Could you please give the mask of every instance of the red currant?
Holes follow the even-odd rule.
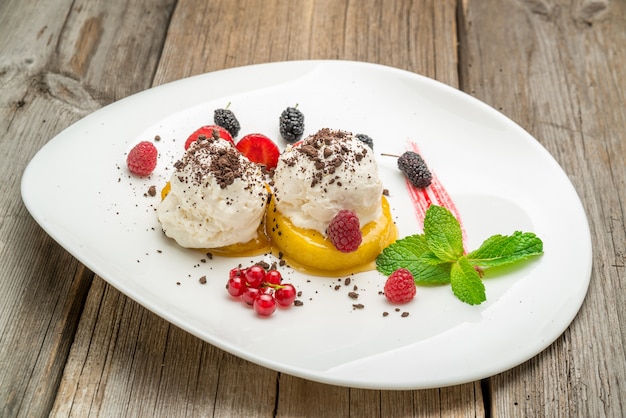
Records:
[[[278,285],[280,284],[282,280],[282,276],[280,272],[276,270],[270,270],[266,273],[265,280],[266,282],[273,285]]]
[[[227,285],[227,289],[229,294],[235,297],[241,296],[246,288],[246,284],[243,278],[238,276],[236,276],[229,279]]]
[[[238,267],[234,267],[236,268],[232,268],[229,272],[229,278],[243,276],[245,272],[245,269],[242,269]]]
[[[298,293],[292,284],[282,284],[282,275],[278,270],[272,269],[266,272],[262,266],[258,265],[254,265],[248,268],[234,267],[229,272],[229,277],[226,287],[228,293],[234,297],[238,297],[249,306],[253,307],[256,313],[261,316],[269,316],[275,311],[278,305],[285,307],[293,304]]]
[[[243,301],[247,304],[251,306],[252,306],[254,302],[262,293],[261,289],[253,287],[246,287],[243,292],[241,296]]]
[[[260,287],[265,279],[265,271],[261,266],[256,265],[248,268],[245,272],[245,276],[248,286],[256,288]]]
[[[295,300],[296,296],[296,290],[294,286],[290,284],[285,284],[276,289],[275,294],[275,298],[277,303],[282,306],[288,306],[292,304]]]
[[[264,316],[269,316],[275,311],[276,307],[276,301],[272,295],[263,293],[254,300],[253,305],[255,310],[259,315]]]

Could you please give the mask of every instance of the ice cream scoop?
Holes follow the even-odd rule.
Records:
[[[273,179],[273,188],[276,209],[297,227],[314,230],[324,235],[331,220],[342,208],[356,212],[362,226],[380,217],[383,186],[378,174],[378,168],[371,149],[349,132],[325,128],[310,136],[294,146],[288,146],[280,157]]]
[[[256,238],[263,218],[268,197],[266,173],[258,165],[251,162],[244,156],[229,142],[219,138],[206,138],[202,137],[191,145],[181,160],[175,164],[175,170],[170,179],[170,190],[157,209],[158,218],[166,235],[183,247],[211,249],[247,242]]]

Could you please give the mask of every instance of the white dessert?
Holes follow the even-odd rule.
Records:
[[[157,209],[158,218],[166,235],[183,247],[209,249],[247,242],[257,237],[259,226],[263,219],[268,196],[266,185],[266,176],[261,167],[251,162],[244,156],[227,140],[211,138],[205,139],[201,138],[190,146],[183,158],[175,164],[175,171],[170,178],[170,191]]]
[[[355,211],[362,226],[378,219],[381,214],[382,185],[372,150],[350,133],[336,130],[323,129],[294,146],[289,147],[282,153],[274,173],[273,185],[276,208],[283,215],[289,218],[294,225],[298,227],[315,230],[325,236],[327,227],[335,215],[344,208]]]

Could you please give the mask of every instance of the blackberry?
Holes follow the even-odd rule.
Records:
[[[240,124],[232,111],[228,109],[216,109],[214,112],[214,120],[215,124],[224,128],[230,133],[232,137],[236,137],[240,130]]]
[[[372,138],[367,135],[363,134],[357,134],[356,137],[358,139],[368,146],[373,150],[374,145],[373,140]]]
[[[418,154],[411,151],[407,151],[400,156],[397,161],[398,167],[406,176],[413,186],[420,188],[424,188],[430,185],[432,179],[432,175],[422,157]]]
[[[301,111],[294,107],[287,107],[282,113],[279,119],[279,123],[280,133],[287,142],[293,143],[299,140],[302,136],[304,132],[304,116]]]

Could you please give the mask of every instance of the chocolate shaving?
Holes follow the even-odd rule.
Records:
[[[203,185],[206,181],[208,177],[214,177],[220,188],[224,189],[233,184],[236,179],[241,178],[247,170],[252,170],[256,167],[253,163],[245,164],[246,160],[242,160],[240,152],[233,146],[224,146],[224,142],[218,137],[207,137],[200,135],[197,141],[192,144],[182,160],[176,162],[175,167],[179,174],[178,179],[182,182],[186,182],[190,181],[198,185]],[[192,175],[189,179],[183,176],[184,170],[190,166]],[[261,181],[255,176],[249,176],[256,179],[253,181]],[[249,184],[247,188],[251,188]]]

